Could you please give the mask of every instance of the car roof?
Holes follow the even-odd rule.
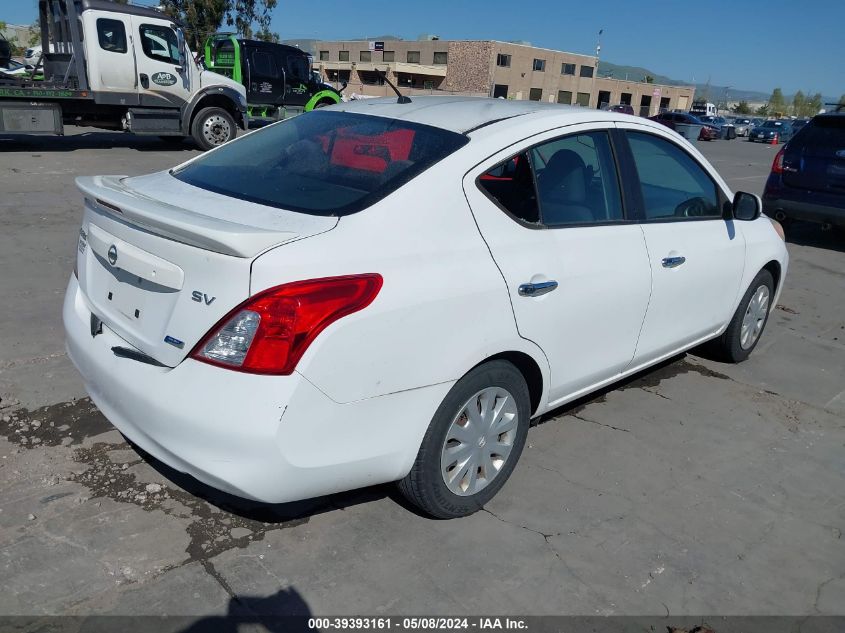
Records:
[[[534,101],[496,99],[484,97],[467,97],[413,96],[411,103],[398,103],[396,97],[353,100],[331,107],[335,110],[393,118],[440,128],[460,133],[468,133],[483,127],[505,120],[529,115],[533,118],[554,116],[567,118],[567,124],[582,121],[630,121],[630,115],[581,107]]]

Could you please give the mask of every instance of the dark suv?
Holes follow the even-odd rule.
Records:
[[[776,155],[763,193],[764,213],[780,221],[798,219],[820,223],[826,227],[835,226],[845,227],[845,108],[840,111],[816,116],[799,131]]]

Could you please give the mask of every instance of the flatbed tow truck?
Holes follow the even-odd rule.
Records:
[[[124,131],[135,134],[158,136],[169,140],[190,137],[203,149],[210,149],[235,138],[238,128],[247,129],[249,123],[245,87],[232,79],[205,69],[195,61],[186,43],[182,28],[164,13],[154,9],[104,0],[39,0],[42,49],[43,80],[0,74],[0,134],[27,134],[62,135],[66,124]]]

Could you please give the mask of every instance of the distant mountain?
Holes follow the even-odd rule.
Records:
[[[691,81],[674,79],[642,67],[615,64],[600,60],[598,73],[600,77],[611,76],[617,79],[628,79],[632,81],[643,81],[646,75],[654,76],[654,83],[669,85],[691,85]],[[709,102],[725,101],[726,90],[728,99],[733,103],[743,100],[751,102],[767,102],[772,93],[767,93],[714,84],[695,83],[696,91],[696,97],[706,97]],[[838,101],[838,97],[823,96],[823,102],[833,102]],[[791,103],[793,95],[785,95],[785,102]]]

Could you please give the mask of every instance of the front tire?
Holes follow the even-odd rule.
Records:
[[[194,140],[201,149],[206,151],[223,144],[235,138],[237,133],[237,126],[231,114],[223,108],[215,107],[209,107],[201,110],[194,118],[191,128],[191,134]]]
[[[399,489],[409,501],[431,516],[444,519],[467,516],[481,509],[503,486],[511,474],[522,452],[527,436],[531,409],[529,391],[524,377],[514,365],[506,361],[496,360],[481,365],[470,371],[453,386],[436,412],[425,435],[410,473],[399,482]]]
[[[712,351],[721,359],[730,362],[737,363],[746,360],[758,343],[767,322],[774,293],[774,280],[769,270],[761,270],[754,279],[743,297],[736,311],[723,335],[713,341]]]

